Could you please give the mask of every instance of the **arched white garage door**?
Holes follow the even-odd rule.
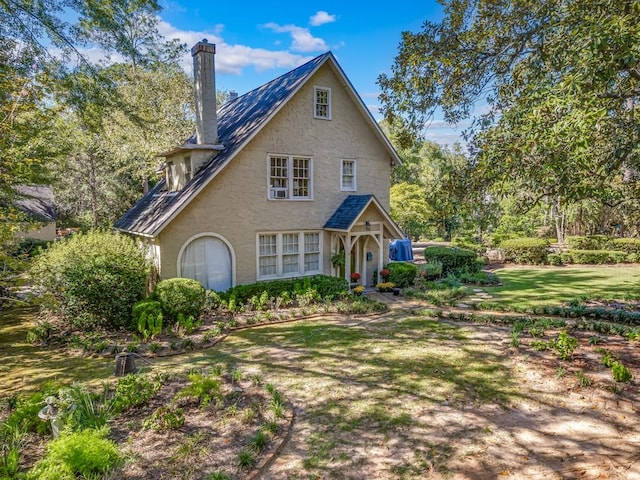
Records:
[[[180,259],[180,276],[200,281],[206,289],[217,291],[224,291],[231,287],[233,282],[233,259],[229,246],[222,240],[215,236],[204,235],[196,238],[191,241],[183,248]]]

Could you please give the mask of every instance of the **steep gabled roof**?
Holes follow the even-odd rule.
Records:
[[[330,51],[313,59],[299,67],[223,105],[218,111],[218,130],[219,142],[225,147],[217,155],[206,163],[203,167],[182,190],[175,192],[164,192],[165,179],[162,180],[115,223],[115,229],[154,238],[242,149],[269,121],[324,63],[329,62],[348,88],[354,99],[368,118],[378,137],[385,145],[396,162],[400,163],[399,157],[384,135],[338,64]],[[183,144],[184,149],[197,143],[194,135]]]
[[[374,195],[369,194],[363,195],[349,195],[336,210],[323,227],[325,229],[347,232],[351,230],[358,219],[371,204],[375,205],[377,209],[385,219],[387,223],[386,227],[396,238],[403,238],[403,233],[397,225],[388,215]]]

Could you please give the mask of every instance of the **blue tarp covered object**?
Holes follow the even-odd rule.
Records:
[[[395,240],[390,242],[389,251],[389,256],[391,261],[413,261],[413,255],[411,241],[409,238]]]

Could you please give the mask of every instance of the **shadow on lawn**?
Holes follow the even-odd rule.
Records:
[[[627,444],[608,446],[598,438],[577,440],[569,429],[549,436],[547,423],[539,418],[540,413],[513,407],[516,403],[530,401],[542,406],[556,422],[572,424],[574,415],[519,383],[500,346],[508,332],[496,339],[495,327],[470,339],[462,326],[410,315],[402,320],[383,318],[352,323],[348,326],[323,321],[270,325],[233,334],[210,355],[190,356],[188,367],[207,368],[216,363],[224,363],[263,375],[291,399],[298,410],[298,418],[291,442],[286,447],[287,465],[282,473],[269,472],[270,478],[286,478],[290,474],[352,479],[355,471],[364,478],[400,477],[404,478],[447,477],[456,472],[470,478],[496,478],[508,464],[511,475],[528,475],[530,465],[540,465],[540,472],[548,473],[572,467],[571,451],[588,452],[606,457],[617,453],[634,454]],[[603,421],[595,412],[582,411],[581,418],[594,423]],[[600,431],[624,427],[602,423]],[[516,423],[511,430],[505,429],[507,419]],[[298,460],[294,471],[290,470],[292,458]],[[477,324],[474,329],[481,332],[485,327]]]

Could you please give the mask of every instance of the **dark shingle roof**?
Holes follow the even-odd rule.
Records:
[[[35,220],[47,222],[54,222],[57,218],[54,195],[52,187],[43,185],[19,185],[17,190],[20,197],[16,202],[19,208],[29,216]]]
[[[334,58],[331,53],[327,52],[262,86],[228,102],[218,109],[218,129],[219,143],[224,144],[224,149],[214,158],[207,163],[203,167],[183,189],[177,192],[162,192],[165,182],[161,181],[114,224],[116,229],[153,237],[191,196],[198,192],[243,146],[245,142],[258,132],[266,122],[316,70],[328,58]],[[185,142],[185,147],[196,143],[195,135]]]
[[[353,224],[374,197],[373,195],[370,194],[366,195],[349,195],[338,208],[322,228],[336,230],[349,230]]]

